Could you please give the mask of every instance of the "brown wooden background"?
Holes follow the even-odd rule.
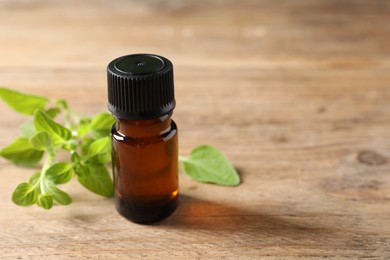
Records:
[[[74,203],[68,207],[57,207],[47,212],[37,207],[21,208],[13,205],[10,196],[15,186],[29,177],[34,170],[18,168],[0,159],[0,259],[257,259],[261,257],[278,258],[390,258],[390,1],[340,1],[336,0],[262,1],[158,1],[94,1],[2,0],[0,4],[0,85],[57,99],[66,98],[74,109],[85,115],[91,115],[106,110],[106,82],[105,67],[110,60],[124,54],[143,52],[160,54],[171,59],[175,65],[177,107],[173,115],[180,129],[180,152],[186,156],[195,145],[206,143],[219,147],[230,157],[242,176],[242,186],[230,188],[197,183],[180,172],[181,207],[170,219],[151,226],[131,224],[116,213],[112,201],[98,197],[81,188],[76,181],[62,187],[74,197]],[[24,119],[0,103],[0,146],[4,146],[18,135],[17,128]]]

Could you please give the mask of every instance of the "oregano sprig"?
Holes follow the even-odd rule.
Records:
[[[105,197],[112,197],[114,193],[112,179],[107,167],[111,159],[111,151],[110,130],[114,122],[113,116],[104,112],[92,117],[79,117],[70,110],[65,100],[52,101],[44,97],[24,93],[0,87],[0,98],[17,112],[32,117],[20,126],[21,136],[5,147],[0,150],[0,156],[17,165],[29,167],[35,167],[43,160],[41,169],[30,177],[28,181],[18,185],[12,195],[12,201],[16,204],[22,206],[30,206],[35,204],[49,210],[54,204],[65,205],[71,204],[72,198],[57,186],[67,183],[76,176],[79,183],[92,192]],[[185,172],[195,180],[229,186],[234,186],[240,183],[238,174],[227,158],[217,149],[208,145],[202,145],[195,148],[188,157],[178,156],[183,163]],[[58,161],[57,155],[61,151],[66,151],[69,155],[69,161]],[[55,120],[62,114],[64,125]]]

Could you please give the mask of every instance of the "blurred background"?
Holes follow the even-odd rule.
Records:
[[[175,0],[147,0],[143,1],[117,0],[66,0],[0,0],[0,85],[18,90],[57,99],[67,99],[73,109],[83,115],[91,115],[107,110],[106,65],[115,58],[130,53],[155,53],[166,57],[174,63],[176,100],[177,104],[173,117],[178,125],[180,133],[180,154],[187,155],[194,146],[204,143],[215,145],[226,153],[240,172],[243,182],[241,186],[231,189],[197,183],[180,174],[181,192],[190,197],[233,206],[228,209],[211,204],[188,202],[172,221],[205,230],[202,234],[193,230],[176,238],[176,233],[163,233],[181,245],[182,237],[188,237],[187,245],[197,244],[195,235],[208,238],[220,246],[209,252],[206,245],[197,245],[197,256],[246,256],[286,254],[290,256],[355,256],[367,253],[382,255],[389,253],[388,221],[390,194],[389,158],[390,152],[390,0],[298,0],[294,1],[252,0],[213,0],[205,1]],[[12,205],[8,197],[15,185],[30,175],[28,170],[18,170],[1,159],[2,172],[16,172],[3,175],[0,187],[3,206],[23,216],[27,212]],[[25,120],[0,102],[0,147],[18,136],[17,127]],[[100,198],[87,194],[75,184],[67,190],[101,203]],[[226,234],[222,225],[206,225],[216,217],[232,229]],[[117,221],[112,208],[104,209],[98,207],[104,216]],[[94,220],[86,205],[80,202],[78,211]],[[173,254],[176,250],[174,242],[166,251]],[[286,222],[276,218],[262,218],[269,215],[282,217]],[[3,223],[7,222],[11,215],[3,215]],[[153,249],[155,245],[150,244],[141,250]],[[38,208],[35,215],[44,218]],[[318,240],[317,230],[324,230]]]
[[[267,132],[271,126],[289,123],[290,131],[297,143],[309,142],[306,134],[300,137],[303,128],[307,130],[309,121],[312,128],[332,118],[340,125],[352,125],[363,120],[372,120],[372,113],[383,114],[383,110],[375,109],[388,103],[388,78],[390,46],[388,42],[389,32],[388,14],[389,6],[387,1],[221,1],[161,1],[157,0],[141,1],[89,1],[1,0],[0,5],[0,57],[1,85],[52,97],[68,99],[75,110],[89,115],[106,109],[106,82],[105,68],[109,61],[119,56],[132,53],[155,53],[170,58],[175,65],[177,106],[175,114],[183,135],[184,149],[200,141],[211,142],[217,138],[228,147],[235,146],[243,136],[253,137],[247,146],[260,145],[265,146],[270,139],[284,139],[285,132],[279,126]],[[356,101],[361,107],[370,106],[357,114],[352,103]],[[316,132],[316,137],[326,130],[322,128]]]

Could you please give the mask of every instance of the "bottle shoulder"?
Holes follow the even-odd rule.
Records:
[[[169,127],[157,134],[148,136],[138,136],[126,135],[117,130],[116,124],[113,125],[111,129],[111,135],[114,140],[122,142],[136,142],[149,143],[162,142],[166,142],[176,137],[178,131],[176,123],[172,120],[169,126]]]

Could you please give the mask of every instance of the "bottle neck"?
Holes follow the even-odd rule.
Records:
[[[169,131],[171,127],[171,118],[172,112],[161,117],[153,119],[143,120],[132,120],[120,118],[116,118],[116,128],[119,133],[125,136],[130,137],[148,137],[159,136]]]

